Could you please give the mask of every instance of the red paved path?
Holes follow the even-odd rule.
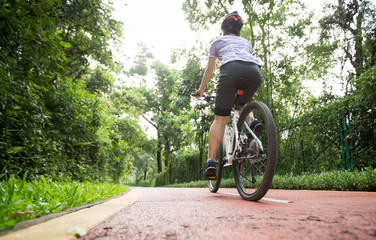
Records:
[[[376,193],[351,192],[311,191],[276,190],[270,190],[265,198],[282,200],[282,202],[265,201],[251,202],[242,200],[237,193],[236,189],[220,189],[217,194],[212,194],[206,189],[156,188],[132,188],[132,191],[142,191],[143,195],[135,203],[89,231],[83,239],[376,239]],[[287,201],[294,201],[288,204]]]

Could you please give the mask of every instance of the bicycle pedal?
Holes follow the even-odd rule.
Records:
[[[205,180],[217,180],[216,176],[205,176]]]

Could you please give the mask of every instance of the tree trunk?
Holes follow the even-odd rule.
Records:
[[[164,162],[165,168],[168,168],[169,160],[170,153],[170,149],[169,140],[167,136],[165,136],[165,160]]]
[[[357,27],[354,35],[355,47],[355,64],[356,76],[359,77],[364,72],[364,68],[363,61],[364,63],[363,44],[363,40],[362,23],[364,20],[364,14],[362,10],[361,10],[358,15],[356,19],[356,23]]]
[[[162,166],[161,151],[161,144],[159,138],[158,140],[157,155],[157,159],[158,173],[161,173],[162,171]]]
[[[146,180],[147,174],[147,168],[146,166],[144,172],[144,176],[143,180]]]
[[[199,152],[199,160],[198,164],[199,162],[198,171],[198,180],[201,180],[202,166],[203,153],[203,149],[204,148],[200,147]]]
[[[172,180],[172,163],[170,163],[169,166],[169,183],[172,184],[173,183]]]

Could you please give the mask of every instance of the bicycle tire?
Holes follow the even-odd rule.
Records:
[[[221,142],[217,151],[216,156],[216,162],[217,160],[216,167],[216,180],[208,180],[208,187],[210,191],[210,192],[215,193],[218,191],[221,181],[222,177],[223,167],[223,161],[224,163],[223,157],[224,159],[223,143]]]
[[[259,156],[254,158],[253,160],[239,160],[235,159],[233,162],[233,171],[236,187],[240,195],[244,200],[257,201],[264,197],[271,185],[276,169],[278,153],[278,142],[276,128],[272,114],[268,107],[264,103],[257,101],[253,101],[246,105],[242,112],[237,125],[239,133],[244,137],[247,132],[245,132],[244,122],[249,113],[252,111],[255,116],[263,125],[263,129],[259,138],[261,141],[265,151],[261,151],[257,146],[254,139],[247,138],[249,142],[246,154],[243,148],[239,157],[250,156],[252,154]],[[258,153],[260,152],[264,153],[262,158]]]

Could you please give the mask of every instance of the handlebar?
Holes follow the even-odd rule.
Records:
[[[216,96],[210,95],[208,95],[204,94],[201,98],[207,102],[210,102],[211,100],[216,98]],[[190,95],[194,97],[199,97],[199,94],[193,93]]]

